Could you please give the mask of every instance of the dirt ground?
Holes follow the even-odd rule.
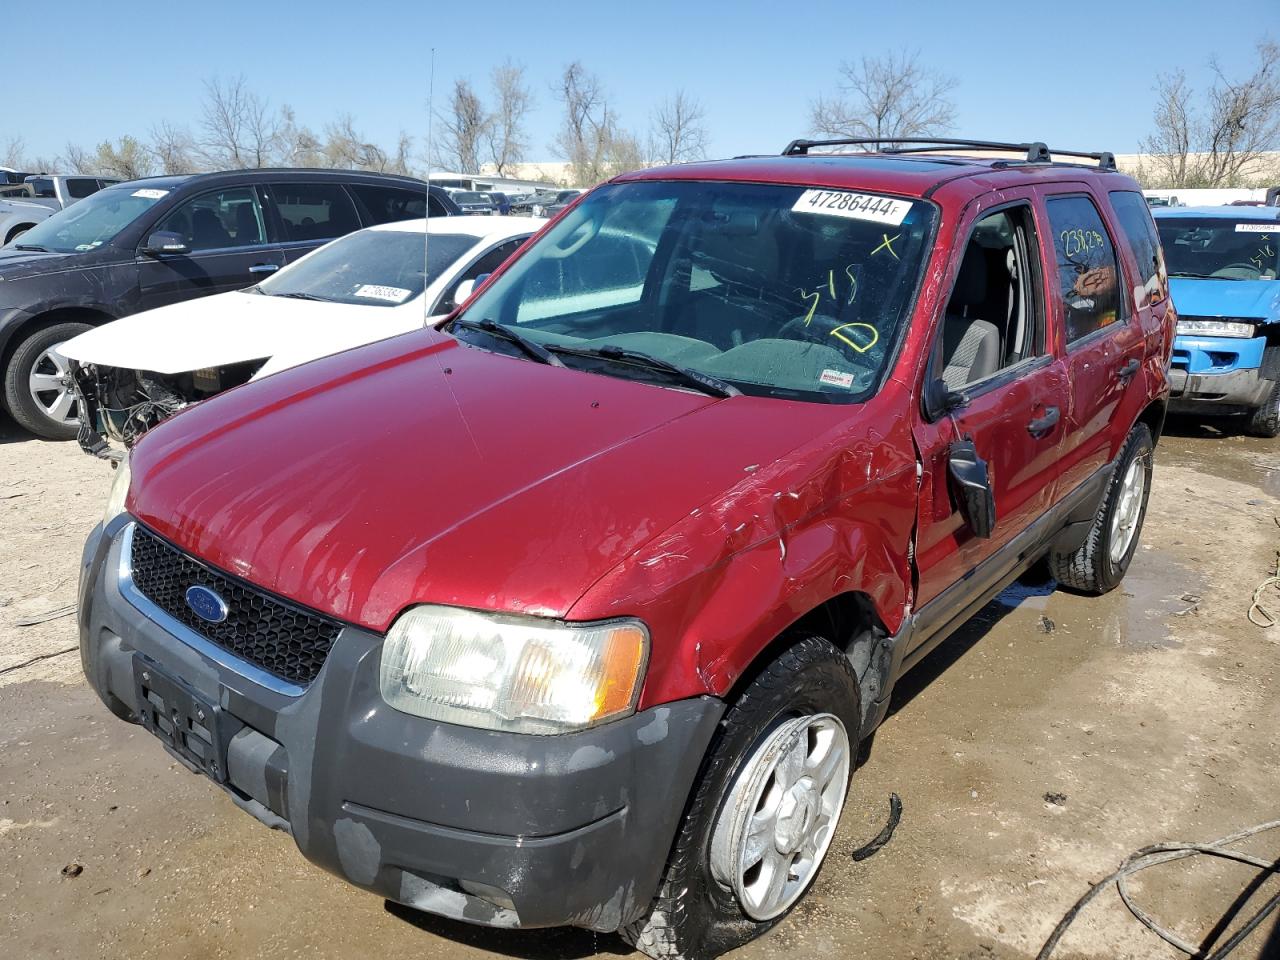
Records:
[[[1016,584],[899,685],[892,715],[875,737],[824,871],[804,904],[771,934],[735,955],[740,958],[1030,958],[1071,904],[1134,849],[1161,841],[1207,841],[1280,816],[1279,627],[1264,631],[1245,620],[1251,591],[1274,566],[1280,533],[1280,445],[1177,422],[1158,448],[1155,483],[1141,548],[1122,587],[1102,599],[1081,598],[1036,585]],[[393,909],[304,862],[288,840],[241,813],[213,785],[180,770],[145,732],[113,719],[81,680],[73,617],[19,625],[74,604],[80,544],[106,500],[110,469],[68,444],[39,443],[0,419],[0,956],[8,958],[347,958],[383,956],[573,958],[629,954],[620,939],[573,930],[496,932]],[[1198,858],[1145,873],[1132,889],[1151,914],[1192,940],[1208,930],[1254,874],[1246,868]],[[1157,958],[1181,956],[1149,934],[1106,890],[1068,933],[1054,958]],[[881,828],[891,791],[901,795],[905,815],[893,840],[873,858],[856,864],[849,855]],[[1280,929],[1270,920],[1232,958],[1256,958],[1280,949]],[[1280,829],[1252,840],[1249,848],[1270,859],[1280,857]],[[1280,888],[1274,880],[1253,896],[1254,907]],[[61,875],[69,863],[83,867],[74,878]]]

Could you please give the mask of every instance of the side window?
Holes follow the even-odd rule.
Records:
[[[85,178],[70,178],[66,181],[67,191],[69,196],[74,199],[80,199],[88,196],[97,191],[99,182],[95,179]]]
[[[271,185],[271,190],[278,210],[284,222],[285,240],[300,241],[328,240],[341,236],[360,228],[353,203],[340,185],[325,183],[288,183]]]
[[[1102,220],[1092,200],[1084,196],[1050,198],[1046,204],[1052,231],[1058,274],[1058,291],[1069,344],[1117,321],[1121,315],[1116,254]]]
[[[444,203],[434,196],[430,196],[428,206],[428,216],[433,217],[440,217],[447,216],[449,212]]]
[[[523,293],[516,314],[516,322],[526,322],[554,315],[620,306],[638,303],[643,293],[644,282],[656,250],[657,240],[674,208],[674,200],[651,203],[623,202],[610,207],[599,224],[586,220],[561,243],[564,254],[543,256],[521,280]]]
[[[463,273],[440,300],[440,310],[452,310],[456,305],[456,293],[458,285],[467,280],[475,280],[479,277],[493,272],[521,246],[527,238],[521,237],[500,244],[492,250],[482,256]]]
[[[423,217],[426,207],[425,194],[403,189],[362,184],[350,184],[349,188],[366,212],[368,224],[379,224]],[[433,215],[439,215],[433,210]]]
[[[989,214],[973,224],[947,305],[941,332],[941,378],[949,389],[957,390],[1045,352],[1044,313],[1038,280],[1038,257],[1031,208],[1021,204]]]
[[[184,236],[191,251],[253,246],[263,244],[265,240],[262,210],[253,187],[234,187],[204,194],[180,206],[153,228],[157,231],[171,231]]]
[[[1150,303],[1158,303],[1165,298],[1167,284],[1160,241],[1145,198],[1136,191],[1113,191],[1109,196],[1123,235],[1132,250],[1140,271],[1139,279]]]

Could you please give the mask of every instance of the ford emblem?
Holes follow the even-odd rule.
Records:
[[[196,584],[188,588],[185,594],[186,603],[195,614],[203,620],[212,623],[221,623],[227,619],[229,611],[226,602],[213,590],[205,586]]]

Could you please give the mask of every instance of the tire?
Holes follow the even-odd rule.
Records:
[[[62,322],[39,328],[24,337],[8,360],[3,376],[5,406],[20,425],[40,437],[53,440],[76,439],[79,424],[74,419],[77,406],[72,392],[69,407],[55,380],[62,376],[58,363],[65,365],[65,361],[49,357],[49,350],[92,327],[88,324],[77,322]],[[37,393],[33,392],[32,374],[45,378],[51,389]],[[64,410],[70,419],[50,416],[49,407],[56,413]],[[65,384],[66,390],[70,391],[70,384]]]
[[[1151,486],[1153,451],[1152,435],[1145,424],[1139,423],[1133,428],[1122,449],[1102,500],[1085,541],[1071,553],[1049,553],[1049,564],[1051,572],[1060,585],[1081,593],[1099,595],[1110,591],[1122,581],[1138,544]],[[1140,478],[1142,488],[1133,493],[1132,486]],[[1125,499],[1128,492],[1137,499]]]
[[[748,685],[724,715],[695,784],[649,915],[619,931],[628,943],[651,958],[708,960],[747,942],[773,927],[799,902],[819,872],[838,822],[857,751],[861,711],[857,677],[847,657],[824,637],[805,634],[767,666]],[[760,863],[736,876],[772,890],[767,877],[801,875],[786,884],[780,899],[765,905],[741,898],[728,874],[741,862],[749,828],[758,823],[768,824],[758,835],[770,837]],[[765,870],[766,862],[789,864],[780,874]],[[837,754],[843,732],[846,757],[842,763]],[[786,764],[788,758],[806,763],[803,768]],[[818,787],[807,789],[803,781],[818,782]],[[784,790],[788,780],[798,785]]]
[[[1248,431],[1251,435],[1267,438],[1274,438],[1280,435],[1280,379],[1277,379],[1264,403],[1254,411],[1249,422]]]

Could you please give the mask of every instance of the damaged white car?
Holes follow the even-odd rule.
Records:
[[[150,310],[97,327],[59,345],[58,353],[69,361],[66,387],[79,393],[80,445],[89,453],[114,460],[150,428],[186,406],[243,383],[298,364],[422,327],[427,318],[445,315],[468,296],[478,280],[494,270],[545,223],[533,218],[455,218],[394,222],[357,231],[313,251],[253,287]],[[429,239],[422,233],[429,222]]]

